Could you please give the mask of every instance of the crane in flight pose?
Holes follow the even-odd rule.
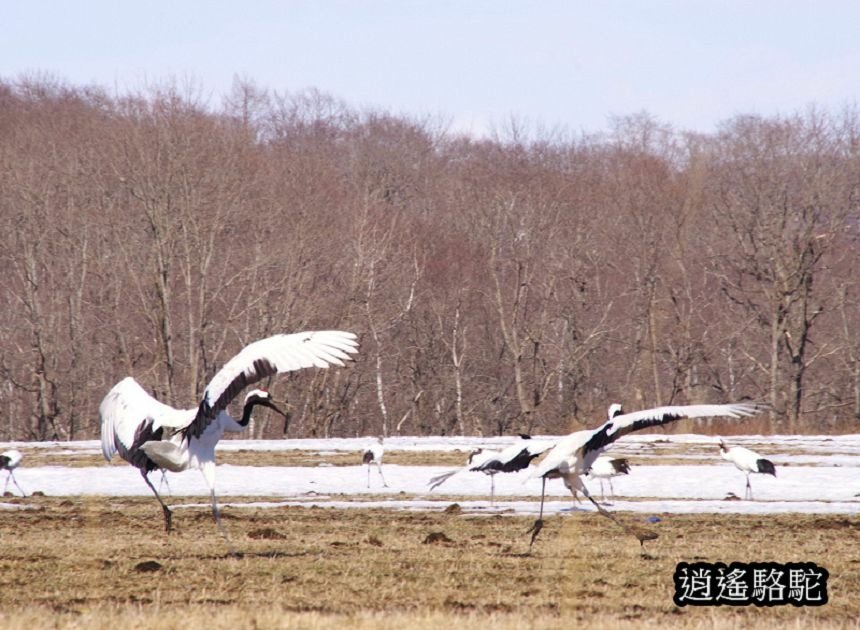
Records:
[[[656,533],[632,528],[623,524],[592,497],[582,481],[582,475],[586,473],[605,449],[618,439],[632,432],[677,421],[683,418],[696,418],[720,416],[738,418],[754,415],[764,409],[764,405],[757,403],[709,404],[658,407],[625,414],[621,405],[616,403],[609,407],[607,420],[597,428],[575,432],[560,440],[533,469],[529,478],[542,478],[542,492],[539,516],[530,530],[532,534],[530,549],[544,525],[542,517],[547,479],[561,478],[574,495],[576,491],[580,492],[595,505],[598,511],[638,538],[640,543],[657,537]]]
[[[126,377],[111,389],[100,404],[102,454],[108,462],[116,454],[136,468],[161,505],[166,532],[172,529],[172,513],[161,498],[148,477],[148,473],[157,469],[178,472],[193,468],[200,469],[210,491],[212,512],[220,532],[226,537],[220,518],[215,493],[215,446],[226,432],[240,432],[248,425],[254,406],[265,406],[287,417],[266,391],[255,389],[246,394],[241,419],[234,419],[226,410],[230,402],[246,387],[275,374],[313,367],[326,368],[332,365],[343,366],[358,349],[355,334],[339,331],[313,331],[276,335],[249,344],[223,366],[209,382],[197,407],[188,409],[176,409],[155,399],[132,377]]]
[[[517,472],[528,467],[532,461],[548,450],[554,444],[550,442],[534,440],[529,435],[521,434],[519,441],[499,451],[478,448],[471,451],[466,466],[451,470],[431,478],[429,482],[430,490],[434,489],[458,473],[469,471],[481,472],[490,476],[491,484],[491,506],[494,505],[494,479],[496,474],[500,472]]]

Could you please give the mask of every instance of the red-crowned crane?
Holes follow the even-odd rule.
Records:
[[[521,434],[519,441],[500,451],[488,450],[478,448],[471,451],[467,465],[461,468],[451,470],[430,479],[430,490],[435,489],[451,477],[461,472],[470,471],[482,472],[490,476],[491,482],[491,505],[494,505],[494,478],[497,473],[517,472],[528,467],[532,461],[551,448],[553,443],[544,441],[532,440],[530,435]]]
[[[543,526],[542,516],[547,479],[562,478],[569,490],[582,492],[595,506],[600,513],[614,521],[623,528],[637,537],[641,543],[657,536],[652,532],[638,532],[620,522],[591,496],[582,481],[582,475],[591,468],[598,457],[610,444],[627,434],[647,428],[662,425],[685,418],[696,418],[720,416],[738,418],[754,415],[766,407],[760,403],[735,403],[730,404],[709,404],[659,407],[625,414],[620,404],[614,404],[609,407],[607,420],[597,428],[575,432],[559,441],[534,468],[530,474],[530,478],[541,478],[543,483],[539,516],[531,529],[531,547]]]
[[[370,488],[370,475],[371,465],[375,464],[384,487],[388,487],[383,475],[381,468],[384,451],[384,446],[383,444],[384,438],[381,436],[377,438],[377,442],[373,444],[364,451],[362,458],[363,464],[367,465],[367,487]]]
[[[775,477],[776,473],[774,464],[769,460],[762,457],[754,451],[743,447],[737,446],[731,448],[727,447],[721,438],[719,444],[720,451],[723,458],[731,462],[741,471],[746,475],[746,482],[745,499],[753,500],[750,482],[750,474],[754,473],[769,474]]]
[[[14,476],[14,471],[21,463],[23,459],[22,453],[15,449],[4,451],[0,456],[0,470],[7,470],[7,475],[3,495],[6,493],[10,479],[11,479],[24,497],[26,494],[20,486]]]
[[[625,458],[614,458],[604,455],[600,455],[594,462],[591,467],[586,473],[589,478],[599,479],[601,487],[601,498],[605,503],[606,499],[604,489],[604,479],[608,481],[610,488],[611,498],[614,498],[614,489],[612,483],[612,478],[622,475],[626,475],[630,473],[629,461]]]
[[[486,461],[496,458],[500,455],[500,451],[491,450],[480,448],[476,448],[471,450],[465,466],[447,471],[430,479],[429,482],[429,490],[431,491],[438,487],[453,476],[462,472],[475,471]],[[494,476],[498,471],[493,470],[484,472],[490,476],[491,484],[491,506],[494,501]]]
[[[241,419],[236,420],[226,412],[227,405],[246,387],[275,374],[313,367],[326,368],[332,365],[343,366],[357,350],[358,345],[354,334],[340,331],[312,331],[292,334],[280,334],[251,343],[226,363],[209,382],[198,407],[189,409],[176,409],[153,398],[131,377],[126,377],[113,387],[100,404],[102,453],[109,462],[115,453],[137,468],[162,507],[166,532],[172,529],[171,511],[164,503],[147,476],[149,472],[159,469],[177,472],[193,468],[200,470],[210,490],[213,515],[220,532],[226,536],[222,526],[215,496],[215,447],[225,432],[240,432],[248,425],[253,408],[258,405],[268,407],[287,417],[264,390],[253,390],[246,395]]]

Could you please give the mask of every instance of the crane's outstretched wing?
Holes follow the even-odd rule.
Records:
[[[506,472],[515,472],[527,468],[533,460],[551,448],[554,444],[550,442],[532,440],[528,438],[506,448],[499,452],[497,456],[484,461],[478,466],[474,466],[469,470],[487,472],[491,471]]]
[[[500,453],[498,451],[482,450],[479,452],[473,452],[468,464],[460,468],[452,469],[430,479],[428,483],[431,491],[442,484],[453,476],[462,472],[473,471],[480,470],[480,466],[484,463],[494,458],[498,457]]]
[[[592,451],[602,448],[629,433],[650,427],[669,423],[684,418],[715,417],[724,417],[739,418],[755,415],[768,407],[763,403],[748,403],[714,404],[667,406],[627,413],[615,416],[598,428],[584,446],[584,452]]]
[[[338,331],[310,331],[298,333],[277,335],[251,343],[230,360],[217,372],[208,385],[194,418],[184,430],[186,437],[199,437],[220,411],[225,409],[233,398],[247,386],[275,374],[312,367],[326,368],[332,365],[344,366],[344,361],[352,360],[350,355],[357,352],[358,344],[353,333]]]
[[[593,434],[594,430],[583,430],[568,435],[557,442],[546,454],[531,471],[528,478],[538,478],[553,472],[566,464],[571,456],[575,454],[589,439]]]
[[[126,377],[114,386],[101,402],[99,409],[101,424],[101,438],[102,452],[106,460],[110,461],[114,454],[118,452],[122,458],[140,468],[145,459],[145,454],[139,450],[141,444],[150,439],[160,439],[163,426],[178,428],[187,424],[189,412],[177,410],[157,400],[145,391],[133,377]]]

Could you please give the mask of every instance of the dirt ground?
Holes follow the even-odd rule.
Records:
[[[651,528],[661,536],[646,544],[644,558],[637,540],[595,512],[552,516],[529,554],[529,518],[505,515],[469,515],[458,512],[405,512],[356,509],[227,507],[223,514],[229,542],[219,534],[206,507],[176,508],[174,534],[164,534],[160,511],[152,498],[57,498],[40,496],[5,500],[27,509],[0,509],[0,624],[5,628],[109,628],[118,624],[159,628],[434,628],[453,623],[459,628],[570,628],[573,621],[596,627],[666,626],[671,627],[856,627],[860,614],[860,523],[856,517],[811,515],[663,515],[659,523],[643,523],[641,514],[619,513],[622,520]],[[829,603],[821,607],[677,607],[673,602],[673,574],[678,562],[812,562],[829,569]]]

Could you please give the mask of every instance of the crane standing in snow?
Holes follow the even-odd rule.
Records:
[[[543,527],[542,517],[547,479],[562,478],[569,490],[582,492],[595,506],[598,511],[638,538],[640,543],[656,537],[655,533],[635,529],[622,523],[593,499],[582,481],[582,475],[591,468],[598,457],[610,444],[627,434],[653,426],[659,426],[685,418],[695,418],[721,416],[736,418],[754,415],[765,407],[756,403],[736,403],[732,404],[711,404],[659,407],[625,414],[620,404],[614,404],[609,407],[607,420],[597,428],[575,432],[564,438],[553,447],[531,472],[530,478],[541,478],[543,482],[539,516],[531,529],[531,547]]]
[[[0,456],[0,470],[7,470],[7,475],[3,495],[6,493],[10,479],[11,479],[24,497],[26,494],[20,486],[14,476],[14,471],[21,463],[23,459],[22,453],[15,449],[4,451]]]
[[[753,500],[750,482],[750,474],[754,473],[769,474],[775,477],[776,475],[774,464],[769,460],[761,457],[760,455],[749,449],[737,446],[729,448],[725,445],[724,441],[720,438],[719,443],[720,452],[723,458],[731,462],[746,475],[745,499]]]
[[[383,440],[383,436],[378,437],[377,442],[364,451],[362,459],[363,464],[367,465],[367,487],[370,488],[370,474],[371,464],[375,464],[384,487],[388,487],[383,475],[381,468],[384,451]]]
[[[357,349],[356,337],[352,333],[337,331],[316,331],[277,335],[249,344],[223,366],[208,383],[198,407],[189,409],[176,409],[153,398],[131,377],[126,377],[113,387],[100,404],[102,453],[108,462],[117,453],[138,470],[162,507],[166,532],[170,532],[172,527],[171,513],[148,478],[148,472],[159,469],[177,472],[193,468],[200,469],[210,491],[213,516],[221,533],[226,537],[220,518],[215,495],[215,447],[225,432],[240,432],[248,425],[253,408],[258,405],[268,407],[285,416],[264,390],[253,390],[246,395],[241,419],[236,420],[226,412],[227,405],[246,387],[275,374],[311,367],[326,368],[332,365],[342,366]]]
[[[612,483],[612,478],[622,475],[626,475],[630,473],[629,461],[625,458],[613,458],[603,455],[597,458],[594,463],[586,474],[591,478],[599,479],[601,487],[601,498],[605,503],[606,499],[604,489],[604,478],[608,481],[611,493],[611,498],[614,498],[614,489]]]

